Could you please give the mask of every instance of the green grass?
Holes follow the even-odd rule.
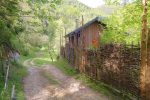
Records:
[[[10,66],[10,71],[9,75],[10,73],[9,77],[7,91],[4,92],[4,90],[2,90],[0,98],[0,100],[10,100],[11,90],[12,90],[12,86],[15,85],[15,91],[17,99],[18,100],[24,100],[24,95],[22,81],[24,76],[25,77],[27,73],[27,69],[20,64],[12,63],[11,68]],[[4,83],[3,80],[2,83]]]
[[[11,88],[13,84],[16,86],[16,96],[18,100],[24,100],[23,83],[22,85],[23,76],[24,78],[27,74],[27,70],[26,67],[22,66],[21,64],[19,65],[20,64],[15,64],[13,68],[12,69],[12,74],[10,80],[10,85],[11,83],[10,88]]]
[[[42,65],[46,64],[50,64],[50,60],[38,59],[34,59],[33,61],[35,65],[41,66]]]
[[[26,56],[21,55],[19,61],[20,64],[23,64],[24,61],[28,59],[36,57],[35,56],[34,52],[33,54],[28,54],[30,55]]]
[[[10,67],[10,72],[8,83],[8,87],[6,91],[4,89],[4,81],[2,77],[0,77],[0,100],[10,100],[11,93],[12,87],[14,84],[15,86],[15,91],[17,100],[25,100],[24,96],[23,83],[23,79],[27,74],[27,68],[23,66],[23,62],[26,60],[35,56],[34,54],[30,54],[32,55],[25,56],[21,55],[18,63],[15,63],[13,62]]]
[[[67,61],[63,59],[59,59],[58,61],[52,62],[50,63],[53,65],[57,67],[64,73],[67,75],[72,76],[77,75],[77,73],[75,69],[71,66],[69,65]]]

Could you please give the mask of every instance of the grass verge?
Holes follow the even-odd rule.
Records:
[[[15,85],[15,89],[16,97],[17,100],[24,100],[24,95],[22,83],[23,77],[25,77],[27,73],[27,69],[20,64],[14,63],[12,63],[10,67],[10,71],[9,75],[8,84],[7,90],[2,89],[1,96],[0,95],[0,100],[10,100],[11,94],[12,86]],[[4,81],[1,82],[4,84]]]
[[[10,100],[11,96],[12,86],[15,85],[15,91],[16,99],[19,100],[25,100],[23,86],[23,79],[27,74],[27,68],[23,66],[23,62],[26,60],[35,56],[34,54],[30,54],[32,55],[25,56],[21,55],[20,58],[20,59],[18,63],[12,62],[10,65],[9,77],[8,81],[8,85],[7,90],[4,90],[4,81],[5,83],[4,77],[0,77],[0,100]]]
[[[53,65],[57,67],[64,73],[67,75],[72,76],[77,75],[77,71],[72,67],[71,67],[65,59],[59,59],[58,61],[52,62],[50,63]]]

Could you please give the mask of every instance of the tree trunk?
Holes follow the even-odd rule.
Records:
[[[146,100],[150,100],[150,29],[148,30],[148,34],[147,47],[147,63],[146,76]]]
[[[65,31],[65,45],[67,42],[67,38],[66,40],[67,36],[66,38],[67,33],[67,29],[68,28],[64,27]]]
[[[53,63],[53,57],[51,53],[50,43],[49,45],[48,43],[48,52]]]
[[[147,57],[147,45],[146,47],[147,43],[147,37],[146,39],[147,33],[147,0],[142,0],[143,4],[143,11],[142,22],[142,26],[141,41],[141,61],[140,65],[141,69],[140,74],[140,84],[141,94],[141,98],[142,100],[146,100],[146,85],[145,87],[146,83],[145,85],[146,79],[146,73],[147,61],[146,63]]]
[[[62,41],[62,47],[64,44],[64,32],[62,32],[62,39],[61,37]]]
[[[62,43],[61,32],[60,33],[60,57],[61,55],[61,49]]]
[[[54,62],[51,52],[49,50],[50,59],[51,57],[52,62]]]
[[[2,47],[0,47],[0,62],[1,66],[0,64],[1,68],[1,74],[3,78],[3,81],[5,81],[4,75],[5,77],[5,73],[4,70],[5,72],[3,62],[2,51]]]

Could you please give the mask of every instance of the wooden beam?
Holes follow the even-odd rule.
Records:
[[[82,14],[82,27],[84,24],[84,16]]]

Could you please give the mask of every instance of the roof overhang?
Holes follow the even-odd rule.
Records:
[[[103,17],[97,17],[93,19],[82,26],[76,29],[65,36],[65,37],[69,37],[74,35],[78,33],[81,33],[79,32],[88,26],[95,22],[97,22],[105,27],[106,25],[104,23],[100,22],[106,18]]]

